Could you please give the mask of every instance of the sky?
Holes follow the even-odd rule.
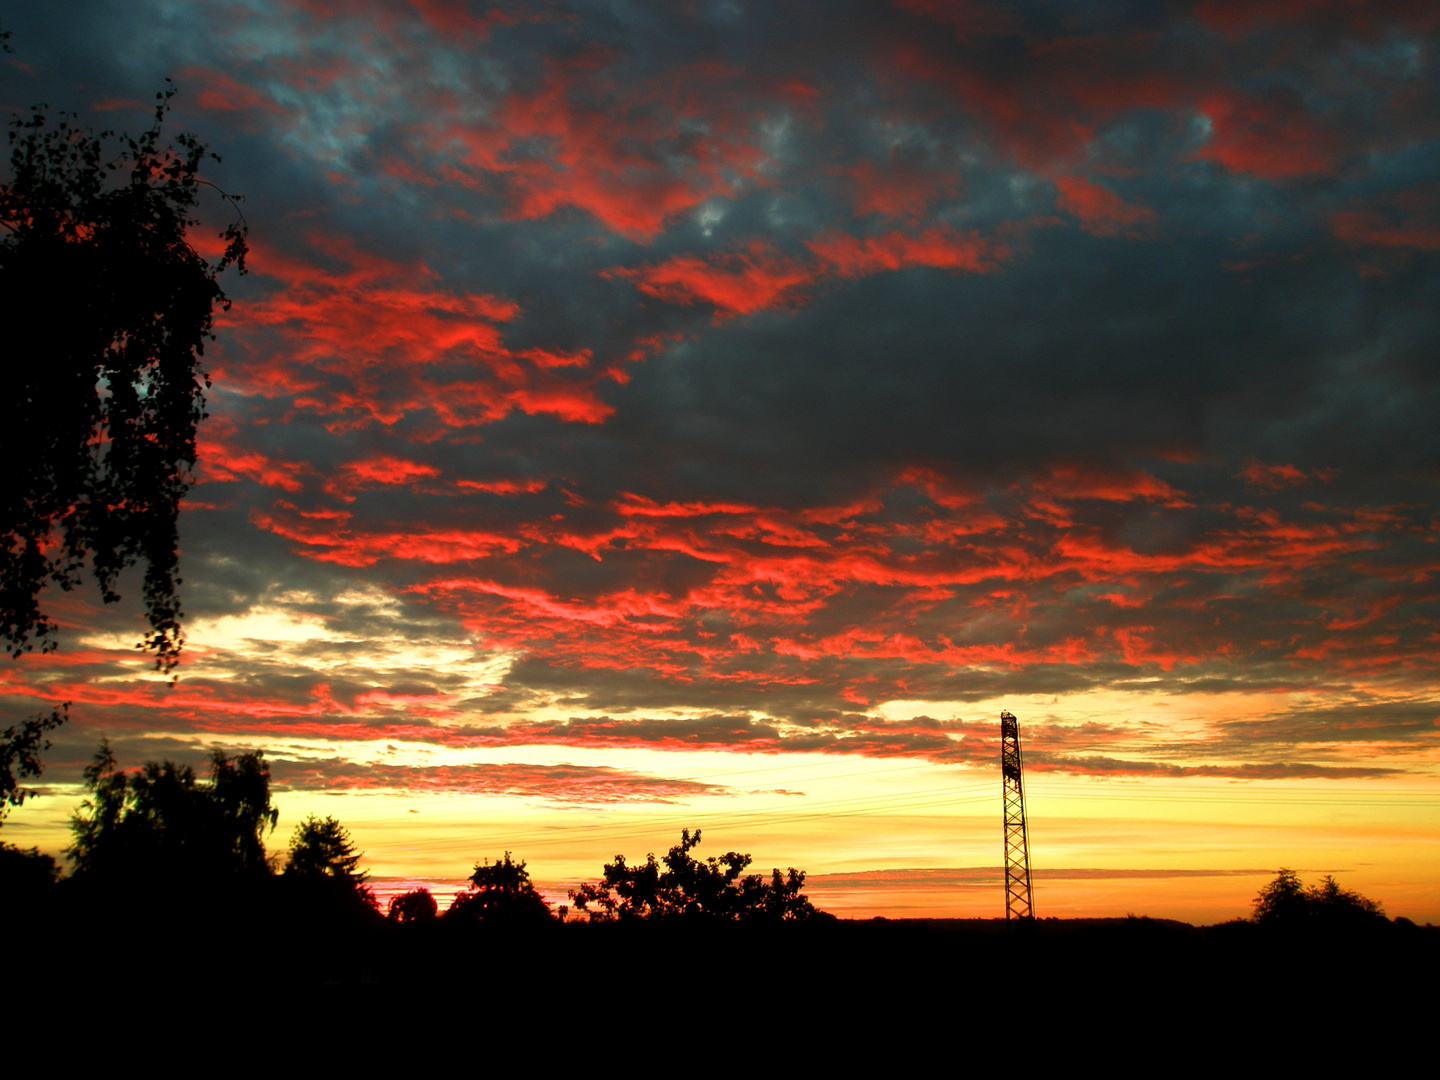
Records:
[[[9,817],[6,839],[58,852],[102,733],[126,766],[165,756],[201,765],[210,748],[265,750],[282,816],[272,850],[307,813],[335,815],[352,830],[378,882],[451,884],[510,849],[557,900],[615,854],[663,853],[686,827],[705,830],[699,855],[748,850],[759,869],[803,867],[819,905],[843,914],[1002,915],[998,713],[1009,708],[1022,725],[1037,915],[1239,916],[1279,866],[1336,877],[1417,921],[1440,921],[1440,491],[1440,10],[1430,3],[1279,0],[998,4],[957,0],[468,3],[464,0],[225,0],[41,3],[7,4],[0,104],[7,115],[44,101],[98,128],[142,131],[167,76],[179,89],[166,130],[191,130],[220,156],[205,176],[243,201],[252,254],[204,358],[214,383],[180,535],[187,644],[173,685],[133,648],[144,631],[137,576],[107,608],[94,589],[44,598],[62,626],[59,651],[0,666],[0,707],[14,719],[70,701],[38,798]],[[233,209],[215,194],[192,241],[216,258]]]

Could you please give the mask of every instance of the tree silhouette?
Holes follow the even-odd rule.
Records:
[[[120,571],[144,562],[143,604],[150,627],[139,646],[154,653],[158,670],[172,671],[183,641],[177,570],[177,505],[187,490],[208,379],[200,360],[216,307],[229,308],[216,277],[230,264],[243,274],[247,247],[243,220],[224,230],[224,252],[213,265],[189,243],[202,189],[201,165],[215,156],[190,133],[166,143],[161,133],[174,87],[168,85],[158,96],[152,127],[135,139],[94,133],[63,113],[53,121],[42,105],[9,126],[9,177],[0,187],[0,315],[10,362],[0,406],[0,456],[6,464],[0,487],[0,636],[14,656],[35,647],[53,650],[55,626],[40,608],[38,595],[47,581],[71,590],[88,562],[104,602],[114,602]]]
[[[1296,872],[1287,868],[1283,868],[1278,871],[1276,878],[1261,889],[1254,902],[1253,916],[1257,922],[1270,923],[1303,918],[1308,912],[1309,904],[1304,885]]]
[[[391,899],[388,909],[388,916],[391,920],[401,923],[428,923],[436,919],[439,907],[428,889],[421,887]]]
[[[35,792],[22,786],[21,781],[39,777],[43,768],[39,755],[51,746],[47,733],[62,725],[68,717],[68,703],[47,714],[43,714],[8,728],[0,734],[0,823],[2,823],[10,810],[20,805]]]
[[[1282,867],[1275,879],[1262,888],[1254,901],[1253,918],[1261,924],[1294,926],[1304,924],[1361,924],[1384,918],[1383,907],[1378,902],[1341,887],[1331,875],[1326,875],[1318,886],[1305,887],[1295,871]]]
[[[502,860],[477,864],[470,878],[471,888],[457,895],[446,913],[447,920],[455,921],[472,920],[513,923],[542,923],[554,920],[549,907],[531,881],[524,861],[515,862],[507,850]]]
[[[1312,902],[1321,918],[1364,920],[1384,916],[1383,905],[1354,891],[1341,888],[1331,875],[1325,875],[1319,885],[1311,888],[1309,892]]]
[[[42,894],[59,879],[59,868],[54,858],[41,852],[35,847],[24,849],[12,845],[0,843],[0,903],[20,897]]]
[[[331,888],[337,892],[359,900],[371,907],[377,906],[374,895],[367,883],[368,872],[358,869],[363,853],[356,848],[347,830],[335,818],[328,816],[321,818],[311,815],[295,829],[290,842],[288,859],[284,872],[286,877]]]
[[[269,798],[269,770],[261,751],[246,752],[232,759],[221,749],[211,753],[209,783],[198,781],[192,768],[171,761],[149,762],[133,773],[119,770],[107,739],[83,774],[91,794],[71,819],[73,842],[68,851],[77,878],[117,878],[135,879],[216,878],[238,875],[261,877],[270,872],[262,837],[275,826],[278,815]]]
[[[682,830],[681,843],[671,848],[661,863],[650,853],[643,865],[630,866],[621,854],[604,867],[602,880],[570,892],[571,899],[595,921],[626,920],[790,921],[809,919],[820,914],[802,893],[806,874],[791,867],[785,876],[776,867],[768,883],[761,874],[744,875],[752,856],[732,851],[700,862],[688,853],[700,843],[701,831]]]
[[[47,715],[42,715],[10,727],[0,734],[0,825],[11,808],[20,806],[34,791],[21,786],[21,781],[39,776],[42,770],[39,754],[51,746],[46,734],[66,720],[60,708]],[[0,899],[41,893],[58,879],[59,869],[53,857],[42,853],[35,847],[24,849],[0,841]]]
[[[271,804],[269,795],[270,773],[261,751],[243,753],[232,759],[221,749],[211,754],[211,777],[208,792],[217,850],[224,844],[226,862],[238,872],[252,874],[269,873],[270,867],[263,841],[264,834],[273,830],[278,820],[278,809]]]

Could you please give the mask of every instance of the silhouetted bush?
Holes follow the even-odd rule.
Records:
[[[517,924],[540,924],[555,921],[548,905],[530,881],[525,861],[515,862],[507,850],[502,860],[492,863],[477,864],[470,879],[471,887],[457,896],[445,914],[446,920],[452,922],[478,921]]]
[[[1318,886],[1305,887],[1295,871],[1282,868],[1275,879],[1262,888],[1254,903],[1254,920],[1263,925],[1296,925],[1319,924],[1343,926],[1369,923],[1386,918],[1381,904],[1350,890],[1342,889],[1331,875],[1326,875]]]
[[[604,867],[602,881],[570,892],[575,904],[594,921],[624,920],[795,921],[823,916],[802,893],[806,874],[791,867],[786,876],[776,867],[768,883],[761,874],[741,875],[751,862],[751,856],[732,851],[700,862],[688,853],[701,842],[701,831],[682,830],[682,840],[660,862],[650,853],[645,864],[631,867],[620,854]]]
[[[295,887],[315,897],[332,897],[337,904],[357,903],[378,911],[378,906],[373,892],[367,883],[368,873],[358,868],[363,852],[358,852],[346,828],[332,817],[319,818],[312,815],[296,827],[292,835],[284,876]]]
[[[238,875],[265,876],[271,873],[262,837],[274,827],[278,814],[269,796],[269,770],[261,751],[246,752],[233,759],[220,749],[212,753],[210,782],[198,781],[192,769],[170,761],[148,762],[136,772],[120,771],[106,740],[84,773],[91,795],[71,819],[74,842],[67,851],[78,879],[201,880]]]
[[[438,906],[433,896],[428,889],[421,887],[391,899],[388,909],[388,916],[391,920],[401,923],[425,923],[433,921],[437,918]]]
[[[59,880],[60,871],[55,859],[35,848],[24,849],[8,844],[0,843],[0,891],[8,897],[30,897],[42,895]]]

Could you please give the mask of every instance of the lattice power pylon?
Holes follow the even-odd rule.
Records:
[[[1006,918],[1032,918],[1033,912],[1023,782],[1022,757],[1017,717],[1006,711],[1001,712],[1003,798],[1004,802],[1004,834]]]

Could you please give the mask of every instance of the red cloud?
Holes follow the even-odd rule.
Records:
[[[411,599],[457,618],[490,647],[522,650],[567,687],[615,674],[694,695],[776,695],[779,701],[813,700],[822,716],[840,700],[856,705],[952,692],[956,674],[1125,665],[1138,671],[1179,671],[1250,651],[1274,664],[1322,664],[1357,673],[1427,665],[1435,637],[1408,633],[1414,583],[1394,566],[1390,576],[1361,568],[1371,586],[1363,595],[1323,587],[1360,555],[1382,567],[1408,532],[1427,537],[1434,529],[1398,510],[1340,511],[1308,506],[1297,516],[1223,503],[1193,507],[1167,484],[1142,472],[1106,472],[1057,464],[1011,491],[1043,492],[1047,506],[1004,492],[975,491],[932,466],[908,468],[872,497],[803,511],[696,499],[666,503],[628,494],[606,506],[590,505],[582,522],[529,521],[509,535],[478,530],[365,524],[345,510],[299,510],[284,504],[257,520],[314,558],[365,567],[382,558],[410,560]],[[65,669],[42,692],[106,709],[160,710],[206,732],[263,722],[266,731],[318,738],[407,737],[455,745],[543,743],[729,747],[761,752],[805,750],[965,761],[976,752],[960,728],[856,723],[781,731],[748,722],[711,725],[594,720],[461,729],[470,692],[317,685],[302,695],[278,696],[257,686],[217,680],[162,699],[155,692],[84,680],[86,666],[114,662],[105,655]],[[1156,550],[1137,548],[1086,516],[1104,507],[1104,517],[1134,501],[1196,526],[1187,540]],[[1287,617],[1285,640],[1257,642],[1236,629],[1231,607],[1251,594],[1312,614]],[[608,574],[567,584],[535,572],[568,548],[604,558]],[[1093,747],[1089,737],[1054,735],[1054,747]],[[935,497],[890,496],[901,485]],[[0,678],[0,686],[24,684],[19,674]]]
[[[470,0],[406,0],[426,25],[446,35],[465,37],[474,40],[485,40],[495,26],[511,24],[516,20],[514,16],[498,7],[492,7],[482,15],[478,16],[472,13]]]
[[[588,348],[569,353],[536,348],[527,350],[519,354],[540,368],[547,369],[565,367],[586,367],[592,358],[592,351]]]
[[[1315,506],[1294,517],[1266,508],[1207,505],[1146,472],[1056,464],[1002,493],[977,491],[930,466],[902,469],[892,483],[925,493],[927,500],[891,499],[888,489],[837,506],[790,509],[702,499],[662,502],[629,492],[574,519],[524,521],[509,531],[360,522],[344,510],[300,510],[282,503],[255,520],[314,558],[359,567],[394,558],[437,569],[410,588],[419,600],[449,612],[494,647],[524,649],[555,669],[631,672],[674,685],[743,686],[748,693],[821,686],[858,704],[918,694],[935,673],[975,667],[1004,670],[1114,662],[1165,671],[1236,653],[1227,625],[1196,622],[1185,605],[1204,611],[1211,588],[1288,594],[1317,569],[1346,567],[1361,553],[1380,561],[1408,519],[1392,510],[1341,513]],[[1321,654],[1355,666],[1383,655],[1405,664],[1398,639],[1384,640],[1400,608],[1368,595],[1363,612],[1348,602],[1308,598],[1294,603],[1326,605],[1285,652],[1298,662]],[[1095,523],[1096,504],[1139,504],[1206,524],[1180,544],[1137,546]],[[563,587],[534,571],[568,548],[608,564],[596,585]],[[1339,628],[1364,640],[1324,645]],[[942,606],[953,614],[937,629],[928,613]],[[1272,467],[1252,475],[1289,477],[1288,468]]]
[[[632,279],[643,292],[667,302],[686,305],[700,302],[714,305],[718,314],[743,315],[767,308],[793,304],[801,298],[801,290],[815,279],[813,270],[799,262],[782,255],[762,243],[755,242],[744,252],[718,254],[706,259],[687,254],[676,256],[660,264],[635,268],[615,268],[604,272],[605,277]]]
[[[252,512],[253,524],[295,542],[301,552],[314,559],[355,567],[368,566],[387,558],[446,564],[490,557],[498,553],[512,553],[522,547],[522,541],[512,536],[478,530],[456,529],[434,529],[412,526],[405,529],[361,532],[352,527],[352,514],[340,511],[304,511],[281,502],[270,512]]]
[[[603,272],[605,277],[634,280],[642,291],[670,303],[688,305],[699,301],[715,306],[717,318],[796,304],[804,298],[804,289],[830,276],[856,278],[920,265],[957,271],[982,272],[993,270],[1009,254],[1008,248],[973,231],[963,232],[944,225],[931,227],[916,234],[896,231],[865,238],[833,233],[806,241],[814,260],[803,260],[783,255],[762,242],[752,243],[746,251],[701,257],[687,254],[676,256],[661,264],[632,268],[613,268]]]
[[[615,407],[599,398],[592,387],[558,382],[547,385],[521,386],[509,391],[504,398],[514,408],[531,415],[551,415],[563,421],[575,423],[600,424],[614,413]],[[457,416],[457,426],[463,426],[467,421]]]
[[[1355,202],[1350,208],[1332,212],[1329,221],[1337,238],[1352,245],[1433,251],[1440,250],[1440,184],[1428,183],[1390,194],[1369,204]]]
[[[563,597],[531,585],[510,584],[498,578],[445,578],[420,590],[458,604],[466,619],[494,640],[543,649],[552,661],[583,667],[627,669],[639,664],[669,679],[745,680],[749,685],[801,685],[815,680],[802,672],[819,663],[893,659],[919,665],[1024,667],[1037,664],[1083,664],[1114,650],[1128,663],[1168,668],[1202,659],[1206,653],[1162,639],[1159,627],[1123,626],[1112,644],[1077,636],[1031,645],[1017,640],[962,642],[944,637],[920,638],[907,629],[910,605],[952,599],[954,590],[987,582],[1010,581],[1028,590],[1066,590],[1075,580],[1128,583],[1131,592],[1106,594],[1130,609],[1143,608],[1165,580],[1210,569],[1273,574],[1278,570],[1317,565],[1378,544],[1370,530],[1382,526],[1357,520],[1331,525],[1290,523],[1275,515],[1238,510],[1232,528],[1215,531],[1181,552],[1147,555],[1072,526],[1045,544],[1020,539],[1019,523],[993,519],[983,543],[958,499],[954,526],[942,529],[938,522],[871,524],[822,541],[789,514],[704,503],[667,506],[629,498],[615,506],[662,512],[630,517],[633,525],[586,537],[534,530],[526,534],[532,544],[563,543],[602,557],[611,541],[622,541],[628,558],[681,553],[715,567],[704,581],[680,592],[632,587],[600,595]],[[1169,485],[1142,474],[1104,478],[1056,468],[1053,501],[1151,499],[1176,510],[1188,506]],[[869,627],[820,637],[784,631],[786,623],[802,629],[830,606],[859,589],[881,590],[905,588],[907,599],[873,611]],[[718,612],[747,630],[728,645],[698,642],[687,630],[708,612]],[[891,547],[902,537],[923,538],[932,550],[900,556]],[[718,515],[702,532],[690,526],[692,517]],[[1029,603],[1011,591],[1005,603],[1021,613]],[[765,657],[765,664],[735,665],[741,655]],[[872,692],[852,687],[857,702]]]
[[[506,479],[491,481],[478,481],[466,479],[457,480],[457,487],[495,494],[505,495],[527,493],[536,493],[545,489],[549,481],[536,478],[521,480],[512,480]]]
[[[1212,137],[1199,152],[1200,157],[1216,161],[1230,171],[1258,176],[1268,179],[1287,179],[1332,171],[1339,157],[1341,148],[1336,137],[1322,129],[1298,102],[1280,97],[1265,99],[1248,98],[1229,90],[1219,90],[1200,103],[1200,111],[1208,117],[1213,129]]]
[[[1032,480],[1032,488],[1066,499],[1095,499],[1111,501],[1129,501],[1138,499],[1155,500],[1173,508],[1191,505],[1184,501],[1184,494],[1163,481],[1145,472],[1108,470],[1076,465],[1056,465],[1049,468],[1045,474]]]
[[[857,217],[872,214],[895,218],[919,218],[938,197],[956,192],[959,185],[958,177],[952,172],[933,174],[922,172],[893,159],[882,167],[871,161],[863,161],[849,167],[837,167],[834,172],[850,180],[853,190],[853,212]]]
[[[255,450],[238,446],[233,432],[213,423],[201,429],[197,444],[198,480],[202,482],[232,482],[245,479],[291,492],[299,491],[304,486],[301,477],[312,471],[307,464],[278,461]]]
[[[1440,250],[1440,226],[1420,226],[1397,225],[1385,215],[1376,211],[1347,210],[1332,212],[1330,219],[1336,237],[1351,244],[1415,249],[1429,251]]]
[[[755,176],[761,156],[748,131],[749,117],[735,109],[723,87],[738,81],[742,73],[712,63],[676,70],[638,89],[609,77],[605,53],[592,52],[573,62],[549,65],[543,86],[531,97],[517,92],[505,99],[489,124],[447,130],[444,141],[462,148],[463,169],[453,179],[499,190],[512,217],[541,219],[567,207],[585,211],[613,231],[647,242],[671,219],[714,196],[731,194],[736,179]]]
[[[1291,0],[1219,1],[1199,5],[1194,17],[1234,35],[1247,27],[1304,20],[1311,31],[1300,41],[1281,34],[1259,36],[1244,47],[1207,48],[1184,11],[1128,33],[1114,28],[1077,35],[1061,25],[1051,30],[996,22],[987,14],[1002,8],[931,0],[904,0],[901,6],[952,25],[956,35],[930,38],[913,33],[893,41],[880,64],[882,80],[904,88],[919,83],[940,87],[982,128],[982,143],[1040,174],[1073,171],[1079,164],[1112,161],[1125,168],[1124,153],[1100,137],[1106,127],[1139,110],[1167,112],[1176,120],[1203,113],[1212,131],[1199,155],[1237,174],[1282,180],[1333,172],[1341,160],[1396,134],[1386,123],[1358,125],[1340,114],[1369,91],[1377,91],[1385,110],[1410,110],[1411,91],[1399,92],[1379,70],[1348,69],[1346,93],[1332,93],[1313,65],[1317,39],[1326,55],[1338,38],[1381,39],[1387,31],[1427,33],[1440,22],[1429,4]],[[1303,87],[1258,96],[1240,86]],[[1398,127],[1414,133],[1416,121],[1406,118]],[[1122,229],[1142,223],[1116,222]]]
[[[520,317],[520,307],[506,298],[445,290],[424,263],[401,264],[359,250],[347,239],[312,233],[306,238],[315,256],[312,262],[258,243],[251,259],[254,269],[280,283],[269,296],[246,303],[244,317],[227,316],[230,341],[249,354],[246,364],[224,370],[227,381],[243,391],[268,396],[292,395],[296,407],[331,417],[332,430],[376,424],[391,425],[412,412],[423,411],[447,428],[495,421],[514,411],[551,415],[570,422],[600,423],[614,411],[596,392],[595,383],[607,376],[587,373],[589,350],[570,353],[536,347],[517,353],[505,346],[500,325]]]
[[[1157,221],[1154,210],[1142,205],[1127,203],[1106,188],[1074,176],[1058,176],[1053,180],[1060,193],[1057,203],[1058,208],[1079,218],[1086,230],[1097,235],[1108,236],[1120,234],[1141,235]]]
[[[834,273],[844,277],[858,277],[915,266],[924,266],[960,271],[983,272],[995,269],[1010,253],[1005,246],[984,238],[976,231],[964,232],[949,226],[937,225],[915,234],[896,231],[863,239],[847,235],[832,235],[811,240],[806,246]]]
[[[341,467],[341,472],[355,485],[368,484],[390,485],[408,483],[416,478],[437,476],[440,471],[435,467],[405,460],[386,455],[380,455],[366,460],[349,463]]]
[[[1170,508],[1188,507],[1183,494],[1164,482],[1144,472],[1124,472],[1058,464],[1050,468],[1047,473],[1030,478],[1028,485],[1031,492],[1030,507],[1035,514],[1057,525],[1066,526],[1073,522],[1072,509],[1064,504],[1087,499],[1117,502],[1152,500]]]
[[[1037,172],[1048,173],[1084,160],[1098,127],[1128,109],[1171,109],[1193,96],[1192,88],[1156,54],[1154,34],[1139,33],[1027,39],[1023,49],[1006,49],[1007,62],[995,65],[983,52],[972,63],[967,48],[913,38],[895,46],[886,60],[887,71],[900,79],[930,82],[947,89],[958,105],[982,124],[990,145]],[[1009,28],[1003,24],[975,28],[974,36],[1002,34]]]
[[[1304,485],[1308,479],[1305,473],[1294,465],[1286,464],[1267,465],[1251,458],[1244,465],[1237,476],[1244,479],[1251,488],[1260,491],[1275,491],[1287,487]]]
[[[898,473],[897,483],[910,485],[926,492],[937,504],[949,508],[970,507],[981,500],[980,492],[959,485],[935,468],[924,466],[911,466]]]
[[[756,512],[756,508],[747,504],[697,502],[660,504],[641,496],[623,492],[621,498],[612,504],[613,509],[624,515],[646,517],[684,517],[707,516],[713,514],[751,514]]]
[[[239,81],[225,72],[216,69],[191,66],[180,71],[179,80],[182,86],[191,82],[201,83],[201,89],[197,99],[201,108],[214,111],[238,113],[255,111],[277,113],[283,111],[275,101],[255,88]]]
[[[440,471],[435,467],[382,454],[365,460],[347,463],[339,467],[335,475],[325,486],[325,490],[348,501],[354,501],[353,491],[361,488],[374,486],[407,485],[416,480],[438,476]]]
[[[396,362],[423,364],[435,362],[451,350],[460,349],[498,358],[504,355],[496,324],[515,318],[520,311],[515,303],[488,295],[455,293],[435,287],[435,275],[422,263],[400,264],[357,250],[350,239],[313,233],[306,238],[323,257],[343,265],[333,270],[316,263],[306,262],[257,242],[251,256],[252,269],[281,281],[285,288],[265,299],[247,303],[244,322],[233,322],[238,331],[252,325],[285,327],[300,344],[299,360],[336,360],[343,357],[355,366]]]

